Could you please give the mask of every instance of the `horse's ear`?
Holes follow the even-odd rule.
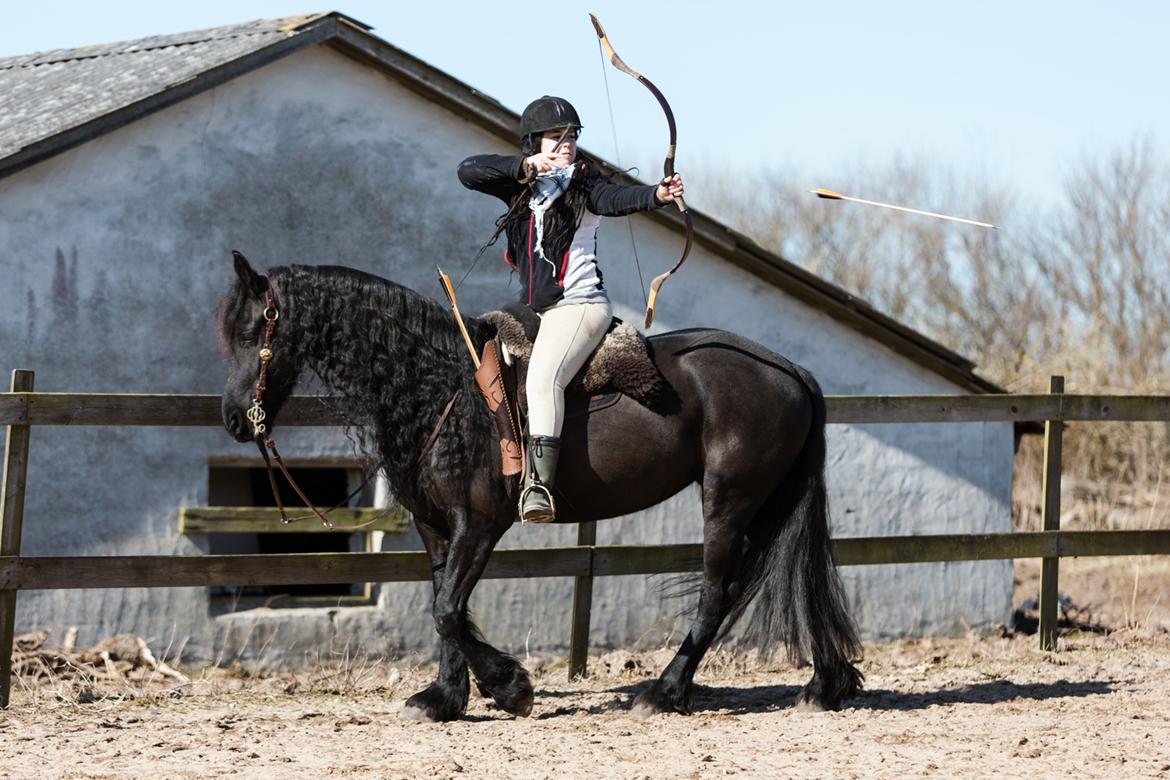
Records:
[[[232,250],[235,270],[244,288],[258,298],[262,297],[266,287],[265,280],[255,272],[244,255],[236,250]]]

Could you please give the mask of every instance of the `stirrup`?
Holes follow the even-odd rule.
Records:
[[[533,482],[522,490],[518,503],[518,507],[521,523],[547,524],[554,521],[556,512],[555,503],[550,490],[544,485],[538,482]],[[548,504],[547,514],[536,514],[531,518],[526,516],[524,504],[529,495],[535,491],[539,491],[544,494]]]

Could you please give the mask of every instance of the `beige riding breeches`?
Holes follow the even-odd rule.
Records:
[[[526,382],[530,436],[560,436],[564,418],[564,390],[601,341],[612,319],[612,307],[608,301],[559,305],[541,314],[541,326],[532,351]]]

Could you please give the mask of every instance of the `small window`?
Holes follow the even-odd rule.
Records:
[[[368,550],[370,533],[319,532],[320,521],[313,517],[285,526],[269,522],[257,524],[274,532],[246,532],[236,527],[229,533],[207,532],[208,554],[267,554],[362,551]],[[216,614],[264,606],[277,608],[310,606],[355,605],[372,603],[372,585],[367,583],[260,586],[221,586],[211,588],[211,611]],[[373,502],[373,482],[368,483],[350,499],[345,499],[362,484],[363,474],[360,465],[349,462],[327,462],[285,459],[290,473],[309,499],[322,511],[336,505],[369,507]],[[208,504],[213,507],[276,507],[266,468],[258,458],[240,462],[212,463],[209,468]],[[278,471],[276,478],[286,510],[292,518],[311,514]],[[299,528],[312,529],[308,532],[297,532]]]

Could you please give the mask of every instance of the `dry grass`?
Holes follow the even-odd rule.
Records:
[[[1102,424],[1090,426],[1099,430],[1088,432],[1089,424],[1070,425],[1065,436],[1067,444],[1063,461],[1061,492],[1061,528],[1068,530],[1137,530],[1169,527],[1170,481],[1164,472],[1170,456],[1152,435],[1144,438],[1139,435],[1164,426],[1153,424]],[[1015,459],[1013,486],[1013,519],[1015,530],[1030,531],[1042,529],[1042,487],[1043,441],[1041,436],[1028,436],[1022,441]],[[1092,442],[1085,442],[1086,433],[1092,433]],[[1108,455],[1113,459],[1102,463]]]
[[[160,660],[165,673],[124,651],[101,654],[103,648],[135,646],[137,638],[126,634],[99,643],[95,648],[78,653],[44,646],[48,632],[37,632],[19,638],[14,677],[12,690],[31,706],[113,709],[131,702],[144,706],[156,706],[179,699],[222,696],[240,693],[265,696],[286,696],[298,694],[336,696],[397,695],[404,676],[403,670],[385,659],[353,653],[348,649],[318,657],[315,664],[296,671],[273,671],[262,661],[246,666],[237,662],[227,666],[214,665],[174,670],[166,661],[178,666],[177,660],[164,654]],[[417,671],[417,665],[406,670],[407,676]]]

